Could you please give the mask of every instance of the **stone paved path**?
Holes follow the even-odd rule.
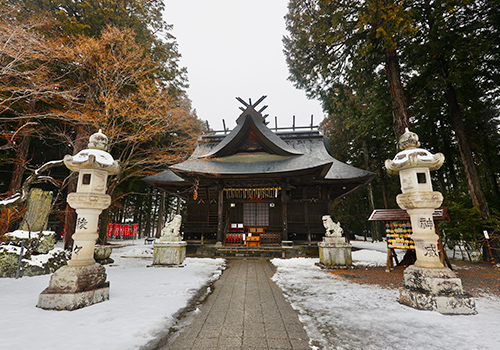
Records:
[[[200,312],[196,314],[191,324],[182,330],[172,344],[166,345],[159,350],[172,350],[191,349],[195,350],[216,349],[246,349],[250,350],[269,349],[309,349],[309,339],[296,313],[285,299],[279,287],[270,279],[275,270],[268,260],[250,260],[229,260],[227,269],[223,273],[221,277],[214,285],[214,291],[200,307]]]

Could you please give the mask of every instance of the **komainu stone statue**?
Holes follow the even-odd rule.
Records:
[[[323,224],[326,230],[325,235],[328,237],[341,237],[343,233],[343,230],[340,225],[340,222],[334,223],[330,215],[326,215],[322,217]]]
[[[343,231],[340,225],[340,222],[334,223],[330,215],[326,215],[322,217],[323,224],[326,230],[325,235],[322,241],[318,243],[319,250],[320,266],[328,268],[347,268],[352,265],[351,244],[346,242],[344,237],[342,237]]]
[[[181,215],[176,215],[171,221],[167,223],[162,230],[162,235],[158,241],[154,243],[153,260],[153,266],[174,266],[181,267],[186,256],[186,250],[187,242],[183,241],[180,232],[182,219]]]
[[[161,241],[181,241],[180,231],[182,220],[182,216],[180,215],[175,215],[175,217],[169,222],[167,222],[162,230],[162,235],[160,238]]]

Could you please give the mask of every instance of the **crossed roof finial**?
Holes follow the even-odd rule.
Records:
[[[252,107],[254,109],[256,108],[258,104],[264,100],[267,96],[268,95],[263,95],[254,103],[252,105],[252,101],[250,97],[248,103],[241,98],[240,97],[236,97],[237,100],[245,106],[243,107],[238,107],[243,111],[245,111],[248,107]],[[261,114],[268,106],[269,105],[265,105],[257,112]]]

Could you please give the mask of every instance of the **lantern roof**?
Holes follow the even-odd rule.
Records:
[[[410,131],[406,127],[406,132],[402,134],[399,140],[399,146],[402,151],[398,152],[393,160],[386,160],[385,165],[389,174],[397,174],[402,170],[410,168],[429,168],[429,170],[436,170],[440,168],[444,161],[444,155],[441,153],[433,154],[427,150],[419,148],[420,144],[417,134]]]
[[[112,156],[106,151],[108,147],[108,140],[107,136],[103,134],[101,129],[96,133],[92,134],[89,138],[88,148],[80,151],[75,156],[67,155],[64,158],[64,163],[66,167],[73,171],[78,171],[81,169],[96,169],[105,170],[110,174],[118,174],[120,171],[120,166],[118,161],[114,160]]]

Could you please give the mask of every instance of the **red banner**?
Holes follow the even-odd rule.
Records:
[[[116,224],[114,226],[114,232],[113,236],[115,237],[119,237],[120,235],[120,225]]]
[[[123,227],[123,233],[122,235],[126,237],[129,237],[130,235],[130,225],[125,225],[121,226]]]
[[[107,233],[107,237],[110,237],[108,238],[112,237],[113,233],[113,226],[114,226],[113,224],[109,224],[108,227]]]
[[[121,224],[109,224],[108,227],[107,236],[110,237],[125,237],[136,236],[138,233],[138,224],[134,224],[130,225],[126,224],[125,225]]]

